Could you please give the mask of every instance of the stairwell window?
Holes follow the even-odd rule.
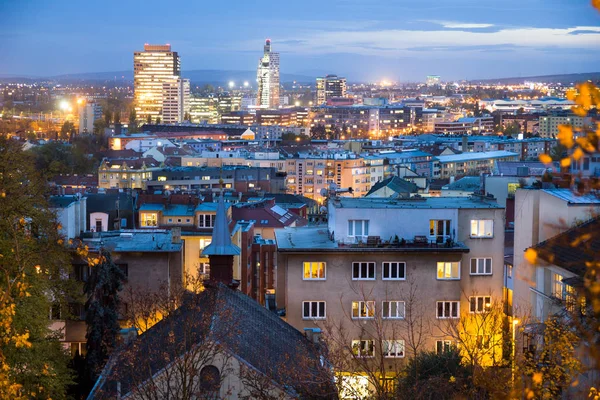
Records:
[[[492,258],[471,258],[470,273],[472,275],[492,275]]]
[[[326,305],[325,301],[303,301],[303,319],[324,319],[326,316]]]
[[[485,220],[471,220],[471,229],[470,238],[493,238],[493,220]]]
[[[303,280],[326,280],[326,262],[303,262]]]
[[[450,340],[437,340],[436,343],[436,353],[439,354],[450,351],[451,350],[453,346],[453,342]]]
[[[444,280],[456,280],[460,279],[460,262],[437,262],[437,279]]]
[[[359,237],[357,238],[365,237],[369,235],[369,220],[348,220],[348,236],[351,237]]]

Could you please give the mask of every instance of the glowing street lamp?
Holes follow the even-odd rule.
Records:
[[[233,81],[229,81],[229,88],[233,88],[235,86],[235,82]]]
[[[248,81],[244,81],[243,85],[244,87],[248,87],[249,86],[249,82]]]
[[[511,374],[511,384],[514,389],[515,369],[515,365],[516,343],[516,326],[520,323],[520,319],[513,319],[512,322],[512,353]]]
[[[63,111],[67,111],[69,108],[70,107],[68,102],[64,100],[59,103],[59,108]]]

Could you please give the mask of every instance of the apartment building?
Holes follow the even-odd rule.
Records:
[[[449,178],[452,176],[477,175],[481,173],[488,173],[493,170],[495,163],[501,161],[518,161],[520,156],[516,153],[505,151],[490,151],[486,152],[466,153],[451,155],[437,156],[436,159],[439,164],[440,170],[440,178]]]
[[[131,158],[104,158],[101,163],[98,170],[98,187],[104,189],[109,189],[113,188],[122,189],[146,189],[146,181],[152,178],[152,172],[160,170],[160,163],[152,158],[135,157]]]
[[[475,135],[483,133],[493,132],[493,117],[489,116],[483,117],[466,117],[460,118],[456,121],[439,121],[434,124],[434,129],[435,133],[445,133],[469,135],[471,134]]]
[[[413,315],[428,326],[421,350],[441,350],[454,343],[455,338],[448,336],[445,326],[459,320],[473,318],[503,302],[504,210],[494,202],[479,197],[465,198],[387,199],[335,197],[328,200],[328,225],[286,229],[276,232],[278,251],[278,269],[276,295],[278,307],[285,306],[287,321],[300,331],[331,326],[342,326],[347,340],[357,356],[377,357],[381,354],[386,365],[404,357],[411,329],[404,318],[409,309],[418,313]],[[475,324],[468,328],[469,337],[488,343],[491,339],[485,331],[474,329]],[[500,346],[493,349],[494,357],[500,357]]]
[[[539,117],[539,125],[538,132],[541,137],[554,138],[559,134],[559,125],[570,125],[576,128],[582,127],[591,123],[591,118],[578,116],[569,111],[565,111],[561,112],[557,112],[547,115]]]

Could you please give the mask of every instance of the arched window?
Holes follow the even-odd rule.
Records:
[[[202,368],[200,372],[200,386],[203,393],[205,399],[218,399],[220,390],[221,379],[219,369],[213,365],[209,365]]]

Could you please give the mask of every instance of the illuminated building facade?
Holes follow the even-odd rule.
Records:
[[[330,99],[335,98],[345,98],[347,85],[346,84],[346,78],[333,75],[328,75],[324,77],[319,77],[316,79],[317,99],[317,104],[321,105],[325,103]]]
[[[187,79],[178,79],[163,83],[162,110],[162,122],[167,124],[172,123],[180,123],[185,120],[185,116],[189,114],[190,108],[190,81]]]
[[[93,128],[94,122],[102,118],[102,107],[98,104],[93,102],[89,102],[82,105],[79,109],[79,133],[93,133]]]
[[[257,72],[258,91],[257,96],[257,106],[264,108],[276,108],[280,105],[279,88],[280,84],[279,63],[279,53],[273,52],[271,50],[271,40],[267,39],[264,46],[264,55],[259,61]]]
[[[136,113],[138,120],[146,122],[149,116],[154,122],[158,118],[162,118],[164,85],[166,83],[176,83],[180,78],[180,60],[177,52],[172,52],[170,44],[162,45],[154,45],[144,44],[144,51],[134,53],[134,96]]]
[[[426,82],[427,86],[435,86],[440,84],[440,76],[436,75],[428,75],[426,79]]]

